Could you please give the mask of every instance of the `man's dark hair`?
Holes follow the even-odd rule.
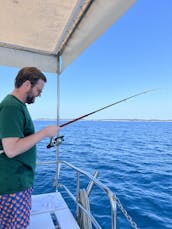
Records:
[[[28,80],[31,82],[32,88],[40,79],[43,80],[45,82],[47,82],[46,76],[38,69],[35,67],[25,67],[21,69],[18,73],[15,80],[15,87],[18,88],[26,81]]]

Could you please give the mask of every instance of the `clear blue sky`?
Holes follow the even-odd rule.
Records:
[[[82,53],[80,57],[76,60],[64,71],[60,77],[61,84],[60,109],[60,118],[74,118],[97,109],[103,106],[148,89],[157,88],[161,89],[135,98],[98,113],[90,117],[91,119],[102,118],[133,118],[156,119],[172,119],[172,107],[171,105],[172,91],[172,0],[138,0],[111,28],[100,37],[86,50]],[[48,80],[41,98],[37,99],[35,104],[28,106],[33,119],[41,117],[48,118],[56,118],[56,75],[46,73]],[[0,66],[0,100],[13,89],[13,81],[19,69]]]

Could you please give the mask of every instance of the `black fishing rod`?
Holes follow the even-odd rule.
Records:
[[[155,90],[156,89],[151,89],[153,90],[148,90],[135,94],[131,96],[118,101],[103,107],[87,114],[81,116],[72,120],[67,122],[60,125],[58,126],[61,128],[70,124],[77,121],[89,116],[103,110],[115,105],[116,105],[123,102],[135,97],[148,93]],[[47,148],[50,148],[61,143],[63,141],[63,137],[65,136],[60,136],[58,137],[54,138],[56,139],[51,138],[50,141],[50,142],[47,146]]]

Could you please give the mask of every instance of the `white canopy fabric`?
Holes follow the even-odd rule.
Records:
[[[63,70],[85,49],[110,26],[136,1],[134,0],[62,0],[48,0],[44,1],[40,0],[0,0],[0,65],[19,67],[28,66],[34,66],[39,68],[43,71],[50,72],[59,72],[58,56],[62,56]]]

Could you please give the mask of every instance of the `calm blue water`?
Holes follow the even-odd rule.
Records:
[[[80,121],[72,124],[61,129],[61,135],[65,135],[65,141],[59,146],[59,159],[67,161],[91,173],[99,169],[99,179],[115,193],[125,208],[141,229],[168,229],[172,228],[172,122],[123,122],[101,121]],[[108,201],[106,197],[100,193],[99,189],[94,188],[91,194],[91,199],[95,204],[90,206],[96,216],[98,221],[102,224],[102,228],[110,228],[111,223],[109,218],[110,210],[108,206]],[[35,193],[42,193],[54,191],[52,184],[54,180],[55,172],[55,166],[51,165],[45,166],[41,165],[37,167],[37,173],[35,183]],[[49,139],[46,139],[38,145],[38,160],[55,160],[55,149],[46,149],[46,145],[49,143]],[[64,182],[75,191],[75,183],[74,185],[75,176],[71,170],[63,170],[61,176]],[[118,208],[117,215],[118,220],[117,229],[130,229],[131,227]],[[41,121],[35,121],[35,126],[38,131],[45,126],[54,124],[53,122]],[[81,177],[83,188],[87,186],[86,181]]]

